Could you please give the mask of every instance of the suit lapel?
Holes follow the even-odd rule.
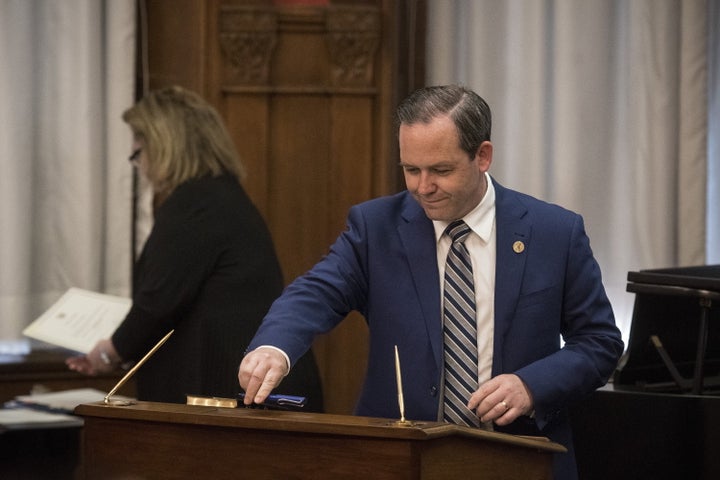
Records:
[[[440,317],[439,276],[437,266],[437,259],[435,235],[432,223],[414,199],[408,193],[403,214],[406,223],[399,225],[398,232],[406,254],[414,285],[423,314],[424,323],[438,368],[442,368],[443,357],[442,348],[442,328]]]
[[[493,362],[493,377],[503,371],[502,361],[503,355],[504,338],[512,319],[519,296],[528,251],[531,246],[531,224],[527,216],[527,209],[514,192],[501,186],[493,180],[496,192],[496,271],[494,304],[495,316],[494,347]]]

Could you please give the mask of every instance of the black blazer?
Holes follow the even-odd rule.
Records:
[[[240,389],[236,372],[244,352],[272,302],[282,291],[283,279],[270,234],[262,217],[241,186],[233,177],[225,175],[188,181],[177,188],[157,210],[153,227],[136,265],[133,282],[133,304],[126,318],[113,335],[112,342],[123,360],[139,360],[170,328],[176,331],[136,374],[139,400],[186,403],[186,394],[235,398]],[[322,397],[319,376],[313,356],[311,351],[283,382],[281,393],[309,396],[308,411],[322,411]]]

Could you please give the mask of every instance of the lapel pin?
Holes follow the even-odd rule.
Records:
[[[525,244],[521,241],[515,241],[512,248],[515,253],[519,254],[523,252],[525,248]]]

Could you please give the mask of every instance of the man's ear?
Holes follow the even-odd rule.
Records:
[[[485,141],[480,144],[477,150],[475,155],[475,159],[478,163],[478,167],[483,173],[489,170],[492,162],[493,150],[493,144],[489,141]]]

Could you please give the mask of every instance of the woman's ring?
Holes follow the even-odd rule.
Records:
[[[500,404],[506,409],[504,410],[508,410],[509,408],[508,404],[504,401],[501,401]]]

